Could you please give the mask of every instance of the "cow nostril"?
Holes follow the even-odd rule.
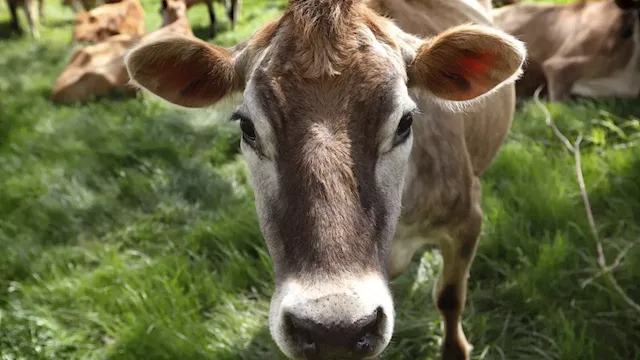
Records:
[[[357,344],[356,344],[358,352],[359,351],[367,351],[367,352],[371,350],[371,345],[369,339],[365,336],[358,340]]]
[[[375,311],[353,323],[348,324],[337,322],[320,322],[314,319],[298,316],[292,313],[286,313],[284,318],[286,331],[297,352],[305,358],[313,358],[331,356],[343,357],[347,355],[354,359],[359,359],[369,356],[378,349],[382,341],[386,318],[382,308],[378,307]]]
[[[366,318],[361,320],[364,326],[363,326],[359,336],[360,336],[356,343],[356,347],[357,351],[364,352],[370,352],[372,349],[372,341],[375,341],[376,338],[380,336],[380,331],[381,331],[384,319],[384,313],[382,308],[378,307],[372,315]]]
[[[317,353],[317,349],[315,341],[314,342],[309,335],[309,337],[305,337],[301,345],[302,351],[307,357],[315,355]]]
[[[315,341],[312,337],[311,333],[307,331],[303,331],[302,336],[301,334],[302,342],[303,346],[305,350],[314,350],[315,348]]]
[[[305,332],[304,336],[303,334],[304,344],[306,346],[313,346],[315,345],[315,341],[311,338],[311,335],[307,332]]]
[[[292,314],[285,314],[285,321],[287,330],[299,345],[301,351],[306,357],[314,356],[318,350],[312,331],[313,324],[309,321],[300,319]]]

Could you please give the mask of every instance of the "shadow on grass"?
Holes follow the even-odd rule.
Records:
[[[571,95],[569,100],[561,102],[564,105],[569,107],[574,106],[588,106],[595,103],[599,109],[608,111],[615,114],[620,117],[640,116],[640,96],[637,98],[618,98],[612,97],[594,98],[576,95]],[[535,101],[533,96],[522,96],[520,95],[516,97],[516,110],[520,110],[527,104]],[[549,102],[547,87],[545,86],[540,93],[540,99],[544,102]]]
[[[141,99],[140,91],[130,92],[117,89],[111,89],[108,93],[97,95],[92,95],[85,99],[79,100],[60,102],[52,102],[53,106],[60,108],[68,106],[87,106],[93,103],[98,103],[105,100],[116,103],[128,101],[132,99]],[[51,96],[53,92],[53,86],[50,88],[40,90],[40,95],[51,101]]]
[[[21,36],[26,36],[26,34],[24,30],[20,31],[16,30],[12,25],[11,22],[2,22],[4,23],[0,23],[0,39],[2,40],[13,39],[17,39],[23,37]]]
[[[215,25],[215,36],[211,36],[210,25],[207,19],[206,25],[196,25],[192,26],[192,28],[194,35],[202,40],[208,41],[209,40],[214,40],[217,36],[221,35],[226,32],[231,31],[230,23],[226,21],[222,21],[218,20]],[[220,15],[216,14],[218,17]]]

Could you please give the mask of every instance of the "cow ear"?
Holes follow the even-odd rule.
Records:
[[[462,25],[450,29],[436,37],[425,41],[418,49],[415,57],[408,69],[409,85],[422,87],[437,97],[444,100],[461,101],[471,100],[509,83],[514,82],[522,72],[522,66],[526,57],[526,49],[524,44],[512,36],[493,28],[475,25]]]
[[[207,43],[196,38],[176,35],[172,35],[145,41],[128,52],[124,60],[131,82],[174,104],[186,107],[204,107],[212,105],[240,87],[240,82],[234,68],[232,53],[227,49]]]

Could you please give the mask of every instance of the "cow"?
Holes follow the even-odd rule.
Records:
[[[160,29],[149,34],[148,38],[159,36],[164,36],[168,34],[182,34],[188,36],[194,36],[186,14],[186,3],[182,0],[161,0],[161,8],[160,12],[162,17],[162,21]],[[149,39],[145,38],[145,42]]]
[[[125,0],[115,3],[110,3],[99,6],[87,12],[81,12],[76,15],[76,19],[73,30],[73,40],[77,42],[89,42],[94,43],[103,41],[112,36],[122,34],[136,35],[140,36],[145,33],[145,12],[139,0]]]
[[[469,275],[482,227],[481,190],[480,177],[492,161],[508,133],[515,110],[515,83],[527,55],[524,43],[493,26],[490,17],[491,0],[426,0],[409,2],[388,0],[291,0],[282,15],[257,30],[249,39],[227,49],[192,37],[170,36],[137,45],[125,55],[125,62],[132,84],[170,103],[187,108],[208,108],[240,91],[244,97],[230,118],[238,122],[241,132],[240,148],[249,166],[260,227],[274,266],[275,291],[270,304],[269,331],[280,350],[291,359],[362,359],[376,357],[387,347],[393,334],[395,311],[388,283],[408,269],[413,253],[426,244],[438,245],[444,263],[434,293],[434,300],[444,320],[442,359],[468,360],[472,348],[461,326]]]
[[[71,7],[74,13],[77,13],[83,11],[88,11],[94,8],[107,4],[117,3],[123,0],[63,0],[63,5]]]
[[[129,84],[129,78],[123,61],[123,57],[127,50],[141,41],[146,41],[171,34],[181,34],[187,36],[194,36],[186,16],[186,7],[183,0],[162,0],[162,23],[159,29],[149,34],[142,36],[135,34],[121,34],[113,36],[102,42],[80,48],[74,52],[69,62],[56,80],[51,96],[52,101],[58,103],[65,103],[89,100],[91,98],[117,93],[122,96],[131,97],[136,95],[137,89]]]
[[[232,30],[235,30],[236,22],[240,4],[240,0],[185,0],[188,10],[193,6],[204,2],[207,7],[210,20],[210,26],[209,37],[216,37],[216,16],[214,6],[214,1],[221,3],[225,6],[226,14],[230,21]]]
[[[22,35],[23,31],[18,20],[17,9],[21,6],[24,10],[29,26],[31,36],[36,39],[40,38],[39,26],[41,19],[44,19],[44,0],[7,0],[7,4],[10,11],[11,21],[11,28],[18,33]]]
[[[135,96],[136,89],[128,85],[129,78],[122,61],[123,57],[127,50],[140,41],[140,35],[120,34],[111,37],[105,41],[93,45],[85,46],[75,50],[67,65],[56,80],[51,96],[51,100],[56,103],[64,103],[87,100],[93,97],[102,96],[114,93],[119,93],[124,96]]]
[[[529,51],[529,57],[522,77],[516,84],[518,97],[530,97],[540,85],[546,84],[549,101],[566,101],[575,96],[598,98],[608,97],[635,98],[640,95],[640,0],[606,0],[592,2],[582,1],[566,5],[550,5],[520,4],[506,6],[493,11],[495,23],[503,30],[525,42]]]

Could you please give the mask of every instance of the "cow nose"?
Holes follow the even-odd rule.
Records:
[[[342,358],[355,359],[364,359],[376,352],[383,340],[382,334],[385,318],[384,310],[379,306],[373,313],[351,323],[331,323],[327,324],[310,319],[297,316],[293,313],[285,314],[285,322],[288,334],[294,345],[305,359],[313,360]]]

